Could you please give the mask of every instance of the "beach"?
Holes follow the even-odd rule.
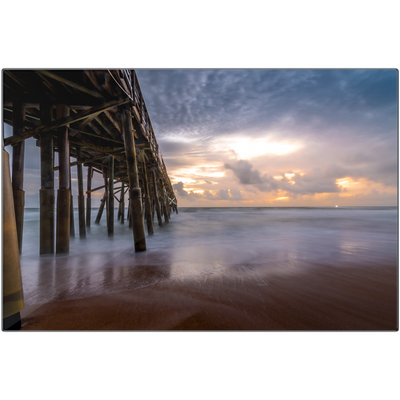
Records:
[[[85,240],[71,239],[70,256],[38,256],[35,231],[38,226],[35,210],[25,213],[24,248],[21,263],[26,308],[22,312],[22,330],[279,330],[397,330],[397,209],[393,207],[351,207],[339,209],[319,208],[237,208],[219,209],[181,208],[179,214],[173,214],[170,223],[155,229],[155,234],[147,238],[147,252],[134,253],[132,235],[127,225],[117,224],[114,238],[107,238],[105,222],[93,227]]]

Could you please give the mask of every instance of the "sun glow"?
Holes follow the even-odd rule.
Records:
[[[268,154],[279,155],[283,155],[291,153],[303,147],[298,143],[287,141],[275,141],[265,138],[257,138],[253,139],[248,137],[234,137],[230,138],[225,138],[217,143],[215,143],[219,149],[224,148],[227,150],[233,150],[240,159],[249,159]]]
[[[203,165],[199,165],[195,167],[189,168],[180,168],[174,171],[172,176],[176,182],[182,181],[185,185],[185,183],[194,183],[199,181],[199,178],[219,178],[225,176],[225,172],[221,170],[222,166],[218,164],[213,165],[209,164],[205,164]]]
[[[295,174],[293,173],[286,173],[285,176],[286,177],[289,179],[293,177]]]
[[[350,177],[343,177],[345,178],[338,179],[336,180],[336,184],[339,185],[344,188],[349,188],[355,185],[359,184],[360,183],[355,181]]]

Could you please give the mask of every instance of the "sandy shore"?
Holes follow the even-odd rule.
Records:
[[[177,281],[169,280],[142,288],[86,298],[53,302],[42,305],[23,318],[23,330],[396,330],[398,326],[397,317],[397,265],[366,266],[354,265],[324,265],[315,263],[303,272],[257,276],[242,271],[236,274],[207,275],[197,279]]]

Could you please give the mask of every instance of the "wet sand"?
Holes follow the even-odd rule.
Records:
[[[145,287],[77,299],[53,301],[40,306],[23,318],[22,330],[204,330],[212,331],[217,330],[397,330],[397,267],[395,261],[385,265],[346,263],[323,263],[310,261],[294,273],[282,274],[253,272],[265,270],[261,266],[247,265],[232,266],[229,273],[202,276],[194,279],[160,281]],[[140,273],[149,276],[160,273],[161,266],[141,266]]]

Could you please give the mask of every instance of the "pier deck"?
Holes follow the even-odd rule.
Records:
[[[153,212],[157,210],[158,224],[162,225],[162,216],[168,222],[171,211],[177,212],[177,202],[155,135],[135,71],[125,70],[3,70],[3,122],[13,126],[13,136],[4,140],[4,147],[12,145],[13,163],[11,172],[19,247],[22,252],[22,240],[24,197],[23,181],[24,159],[24,140],[34,137],[41,150],[41,177],[40,200],[41,219],[40,230],[40,254],[69,253],[69,235],[74,231],[70,217],[72,205],[70,175],[70,168],[77,165],[79,192],[78,200],[80,237],[85,238],[86,228],[90,226],[91,196],[93,191],[104,189],[104,194],[97,221],[101,218],[102,211],[106,206],[108,234],[113,235],[113,217],[114,199],[120,203],[118,218],[124,224],[124,193],[128,191],[129,204],[128,211],[129,225],[133,230],[136,251],[146,250],[143,212],[146,218],[148,235],[152,233]],[[104,186],[92,189],[91,180],[94,172],[104,176]],[[85,194],[83,188],[82,165],[88,167],[88,183]],[[54,170],[59,170],[59,189],[55,197]],[[57,197],[56,233],[54,231],[54,208]],[[54,152],[58,152],[59,165],[54,165]],[[78,160],[70,163],[70,157]],[[86,193],[86,217],[84,201]]]

